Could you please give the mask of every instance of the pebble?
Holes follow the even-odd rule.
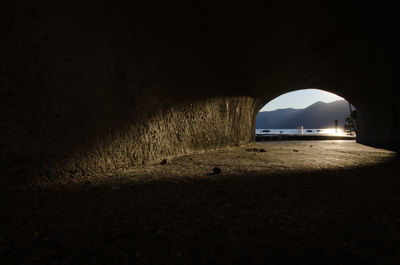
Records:
[[[250,149],[246,149],[246,151],[255,152],[265,152],[267,151],[263,148],[248,148]]]
[[[214,174],[219,174],[223,171],[218,167],[214,167],[212,170]]]

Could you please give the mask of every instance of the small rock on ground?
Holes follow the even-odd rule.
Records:
[[[267,151],[263,148],[248,148],[250,149],[246,149],[246,151],[253,152],[265,152]]]
[[[212,168],[213,174],[219,174],[223,171],[218,167],[214,167],[213,170]]]

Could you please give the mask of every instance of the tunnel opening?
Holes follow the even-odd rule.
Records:
[[[295,90],[285,93],[268,101],[258,112],[255,123],[255,141],[278,140],[354,140],[356,136],[357,126],[357,110],[354,105],[344,98],[334,93],[319,89],[311,88]]]
[[[344,3],[323,1],[308,4],[298,1],[277,1],[260,4],[166,5],[161,8],[152,4],[123,1],[1,1],[0,82],[0,177],[0,264],[7,264],[114,264],[126,263],[149,264],[206,264],[213,263],[274,264],[398,264],[400,231],[400,163],[394,152],[373,147],[400,150],[400,113],[398,97],[398,76],[399,42],[396,36],[398,8],[393,4]],[[284,92],[307,87],[320,87],[349,99],[357,108],[357,141],[318,141],[297,143],[293,141],[270,141],[262,144],[254,143],[256,117],[263,104]]]

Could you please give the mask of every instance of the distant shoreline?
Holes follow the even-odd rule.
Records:
[[[255,129],[255,134],[258,135],[319,135],[348,136],[355,136],[355,132],[344,131],[344,129],[339,127],[337,128],[312,129],[304,128],[298,127],[300,128],[294,129]]]
[[[354,140],[357,138],[353,135],[319,135],[311,134],[307,135],[293,134],[278,134],[276,135],[266,134],[264,135],[256,135],[255,137],[255,141],[280,141],[301,140]]]

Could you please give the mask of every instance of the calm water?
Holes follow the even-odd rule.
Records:
[[[301,134],[301,131],[296,129],[256,129],[256,135],[266,134],[270,134],[274,135],[279,134],[288,134],[290,135]],[[331,134],[343,135],[345,134],[342,129],[338,129],[336,134],[336,129],[332,128],[327,128],[325,129],[303,129],[303,134],[328,134],[333,135]]]

